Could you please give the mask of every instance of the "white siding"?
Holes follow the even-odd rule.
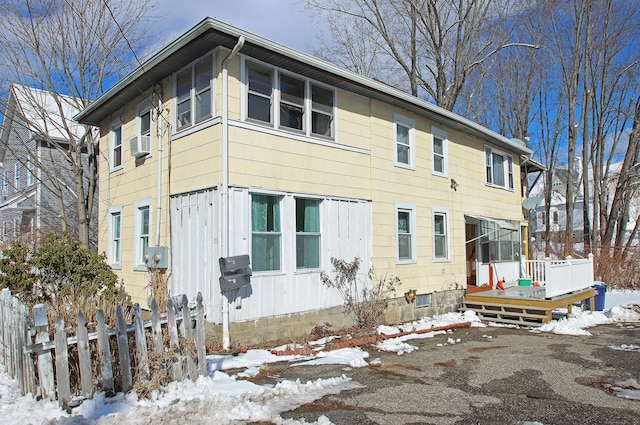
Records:
[[[186,294],[190,300],[195,300],[198,292],[202,292],[207,320],[218,323],[222,320],[221,307],[221,297],[219,289],[218,244],[217,205],[217,191],[212,189],[178,195],[171,198],[171,255],[172,261],[171,284],[171,295]]]

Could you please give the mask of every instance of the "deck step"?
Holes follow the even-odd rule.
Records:
[[[537,322],[520,320],[504,318],[488,318],[479,316],[482,321],[491,322],[510,324],[522,326],[533,327],[540,327],[545,323]]]
[[[551,309],[543,306],[537,306],[521,305],[511,304],[495,303],[480,301],[474,301],[466,299],[463,303],[464,306],[468,305],[489,307],[502,308],[514,309],[521,310],[525,309],[526,310],[530,310],[547,311]]]
[[[546,314],[537,314],[525,312],[520,312],[495,310],[491,310],[478,308],[467,307],[463,309],[467,311],[470,310],[476,312],[478,316],[489,316],[519,318],[523,318],[545,320],[550,318],[550,316]]]

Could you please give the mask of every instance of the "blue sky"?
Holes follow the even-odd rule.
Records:
[[[293,48],[310,53],[313,48],[315,37],[315,27],[311,12],[304,10],[304,5],[298,0],[238,0],[234,1],[214,0],[184,0],[180,3],[173,0],[158,0],[158,7],[153,13],[163,17],[158,24],[166,38],[165,42],[170,41],[187,30],[207,16],[213,17],[230,24]]]

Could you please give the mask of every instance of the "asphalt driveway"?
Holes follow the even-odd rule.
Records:
[[[371,350],[369,361],[380,358],[368,367],[351,369],[336,365],[290,367],[287,363],[273,364],[259,379],[264,383],[287,379],[312,380],[345,375],[362,384],[364,388],[326,397],[283,414],[280,416],[313,422],[323,415],[335,424],[556,424],[640,424],[640,400],[618,398],[612,390],[616,383],[631,379],[640,382],[640,352],[611,349],[631,344],[640,345],[640,325],[607,325],[588,329],[594,336],[567,336],[544,333],[533,333],[526,329],[488,327],[457,329],[450,335],[439,335],[432,338],[408,341],[419,350],[401,356]],[[452,337],[461,342],[438,347]]]

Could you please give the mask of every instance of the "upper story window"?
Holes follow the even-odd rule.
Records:
[[[320,200],[314,199],[296,198],[296,268],[301,269],[320,268],[320,242],[321,238],[320,227]]]
[[[252,267],[253,271],[276,271],[281,269],[281,238],[280,197],[267,195],[253,194],[251,197],[251,215],[252,237],[251,243],[252,251]]]
[[[485,145],[485,157],[486,183],[490,185],[512,190],[514,189],[513,164],[513,160],[512,156],[496,150]]]
[[[138,115],[136,121],[136,137],[131,140],[131,155],[135,156],[136,159],[150,155],[151,151],[152,132],[153,120],[153,108],[150,98],[138,104]]]
[[[176,94],[176,130],[180,130],[198,123],[213,116],[213,80],[214,76],[213,67],[213,57],[209,55],[176,74],[175,80]]]
[[[432,170],[433,174],[446,177],[448,174],[448,137],[447,133],[432,126]]]
[[[397,114],[394,114],[394,125],[395,161],[395,165],[407,168],[414,168],[415,160],[415,121]]]
[[[17,191],[20,187],[20,165],[17,161],[14,165],[14,191]]]
[[[34,159],[32,155],[28,155],[28,160],[27,167],[28,171],[27,178],[27,185],[32,185],[35,183],[35,179],[34,168],[35,168]]]
[[[150,138],[151,132],[151,108],[149,107],[141,110],[139,116],[138,122],[139,124],[138,128],[138,132],[140,136],[149,136]]]
[[[122,126],[119,125],[113,128],[112,133],[111,147],[110,158],[111,169],[117,169],[122,167]]]
[[[329,88],[323,87],[304,78],[287,73],[268,66],[247,61],[246,66],[246,119],[266,123],[276,128],[297,131],[309,136],[320,136],[334,138],[334,116],[335,92]],[[278,112],[274,111],[273,104],[277,106]]]

